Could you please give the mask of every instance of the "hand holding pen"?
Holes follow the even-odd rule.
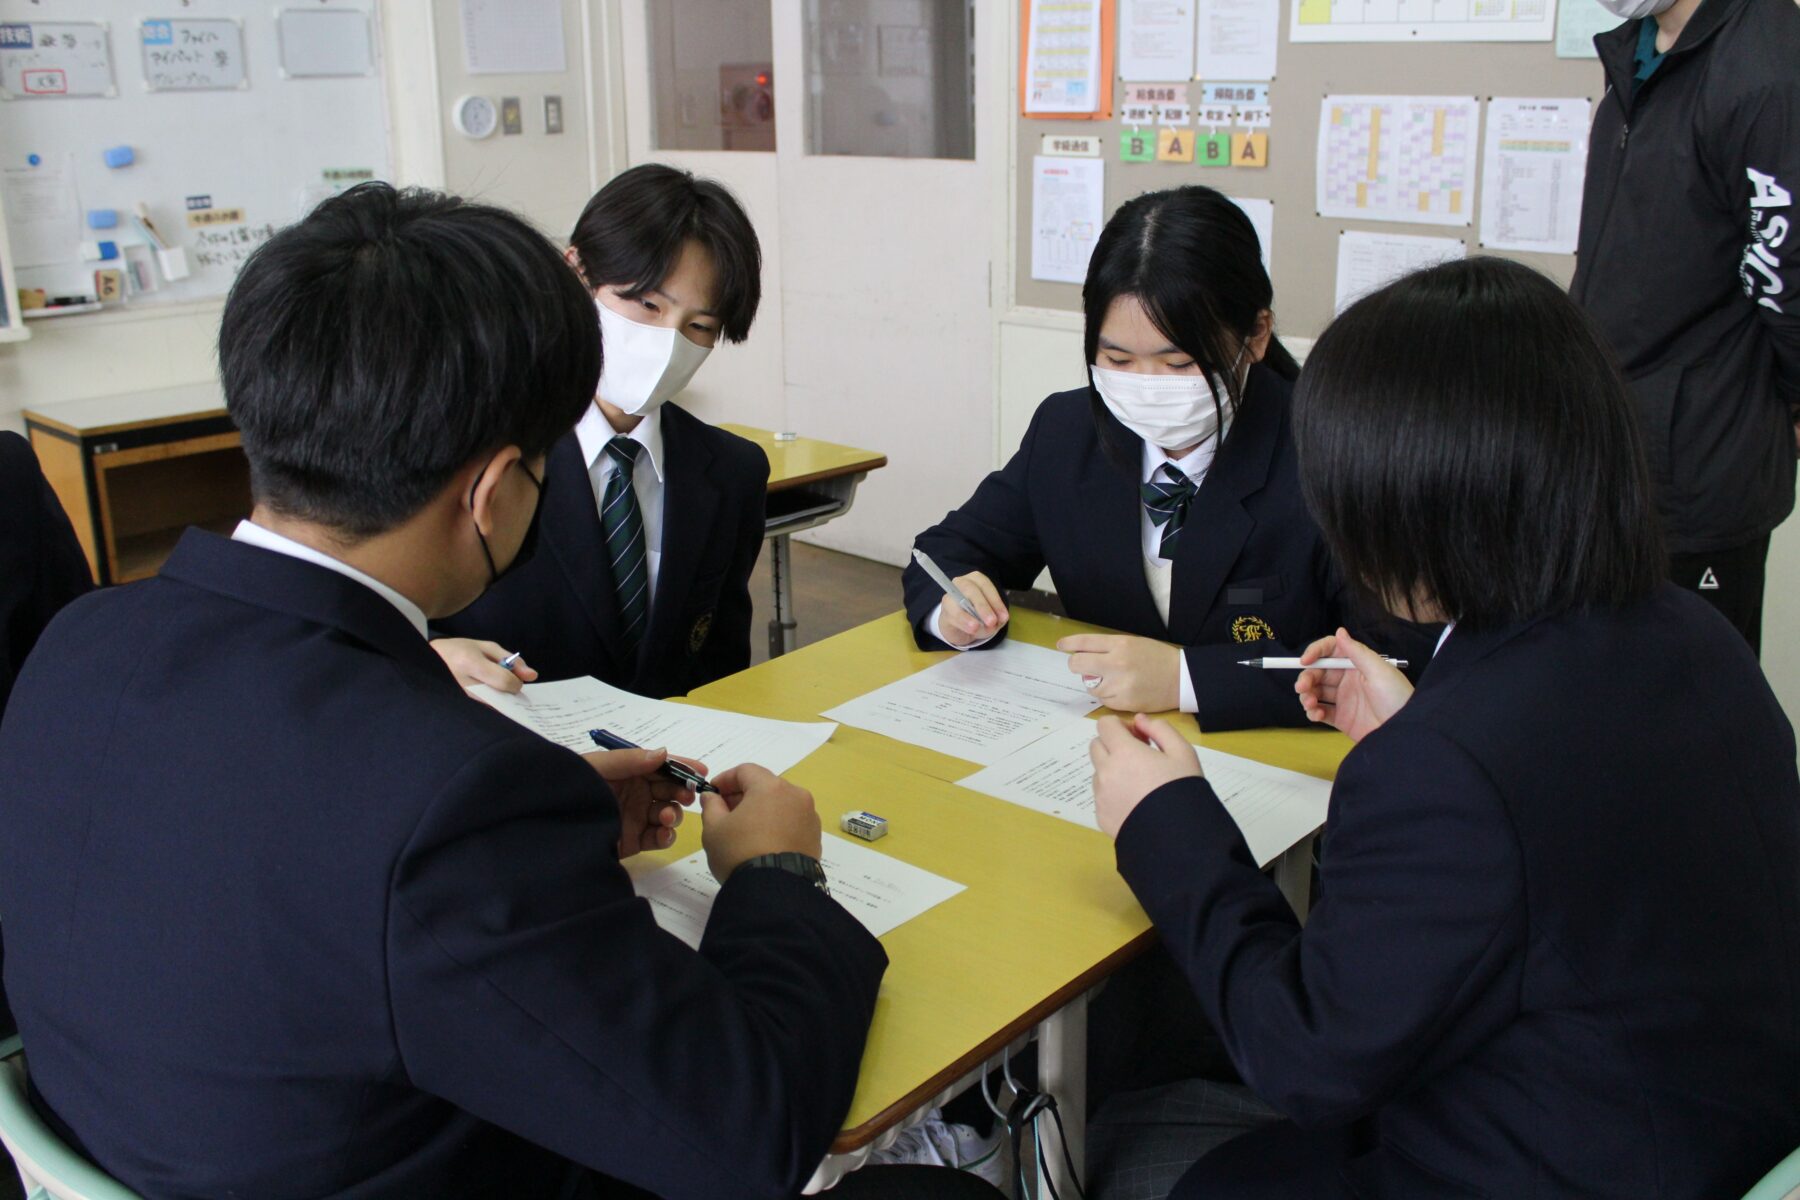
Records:
[[[1395,666],[1340,628],[1335,635],[1317,640],[1300,656],[1301,673],[1293,686],[1310,722],[1330,724],[1358,742],[1391,717],[1410,699],[1413,688],[1406,676]],[[1332,665],[1342,660],[1351,664],[1348,669]]]

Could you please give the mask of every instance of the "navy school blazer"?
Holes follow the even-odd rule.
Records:
[[[1236,665],[1240,659],[1297,654],[1311,641],[1344,625],[1388,654],[1419,664],[1429,653],[1438,631],[1372,615],[1352,597],[1303,502],[1288,422],[1292,384],[1259,363],[1249,370],[1245,400],[1196,495],[1175,550],[1169,622],[1165,627],[1144,576],[1140,518],[1140,441],[1107,413],[1108,437],[1131,451],[1129,467],[1109,458],[1091,412],[1087,387],[1051,395],[1039,407],[1018,450],[1003,468],[990,474],[964,504],[914,542],[953,578],[979,569],[1003,589],[1027,589],[1047,565],[1066,613],[1074,619],[1183,646],[1198,705],[1197,722],[1206,730],[1307,724],[1289,672],[1264,672]],[[907,612],[921,649],[943,649],[925,625],[943,594],[915,562],[902,576]]]
[[[1116,845],[1118,866],[1186,975],[1246,1083],[1292,1122],[1244,1137],[1203,1158],[1176,1187],[1174,1197],[1449,1197],[1704,1200],[1739,1196],[1800,1142],[1800,798],[1793,730],[1740,636],[1702,600],[1668,584],[1629,610],[1565,615],[1489,632],[1454,631],[1405,708],[1346,757],[1332,789],[1317,902],[1303,931],[1205,782],[1185,780],[1157,789],[1125,822]]]
[[[738,870],[720,892],[698,953],[659,929],[615,855],[620,817],[611,792],[583,760],[468,698],[408,620],[372,591],[326,568],[191,530],[157,578],[82,598],[51,624],[23,672],[0,730],[0,905],[8,941],[7,979],[44,1109],[104,1169],[141,1195],[312,1198],[566,1196],[593,1189],[591,1170],[669,1198],[792,1196],[818,1165],[848,1108],[886,956],[861,924],[803,878],[772,868]]]
[[[609,556],[587,467],[574,431],[561,438],[550,451],[539,552],[460,614],[433,623],[434,633],[492,640],[521,653],[544,681],[589,676],[653,699],[680,695],[750,665],[752,606],[748,581],[763,541],[768,459],[754,443],[705,423],[674,404],[658,409],[664,443],[662,556],[646,632],[633,655],[621,645]]]

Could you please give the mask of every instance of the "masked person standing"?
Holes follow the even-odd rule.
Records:
[[[1671,580],[1710,601],[1759,649],[1766,560],[1771,532],[1794,507],[1796,453],[1800,451],[1800,235],[1793,195],[1800,182],[1800,10],[1792,0],[1599,0],[1627,23],[1594,38],[1608,86],[1592,127],[1573,297],[1589,312],[1615,351],[1639,405],[1669,550]]]
[[[707,424],[669,401],[684,389],[718,341],[743,342],[760,301],[760,248],[754,229],[740,205],[722,185],[665,165],[646,164],[617,175],[589,201],[574,230],[566,258],[593,297],[604,349],[604,365],[594,402],[548,455],[542,552],[458,616],[434,625],[434,647],[464,681],[516,691],[522,681],[590,676],[651,698],[679,695],[750,665],[750,576],[762,543],[768,460],[755,444]]]
[[[904,576],[907,611],[920,647],[972,649],[998,642],[1009,619],[1001,589],[1028,587],[1047,566],[1068,616],[1123,631],[1123,635],[1073,635],[1057,644],[1100,702],[1120,711],[1192,711],[1206,730],[1305,723],[1288,674],[1242,667],[1240,659],[1290,655],[1339,621],[1355,622],[1349,593],[1301,499],[1287,412],[1297,365],[1273,333],[1272,290],[1253,227],[1235,203],[1211,188],[1188,186],[1139,196],[1118,208],[1097,242],[1084,285],[1085,347],[1091,385],[1050,396],[1041,405],[1008,465],[988,476],[964,505],[918,536],[915,544],[952,577],[980,615],[971,618],[914,563]],[[1415,629],[1390,629],[1398,641],[1377,639],[1385,651],[1422,662],[1432,642]]]

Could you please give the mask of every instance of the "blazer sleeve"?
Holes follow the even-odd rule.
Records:
[[[1257,868],[1236,826],[1204,781],[1184,780],[1157,789],[1127,818],[1116,845],[1118,868],[1152,919],[1248,1085],[1268,1103],[1303,1127],[1347,1124],[1452,1063],[1510,1021],[1516,1013],[1526,927],[1521,854],[1500,798],[1482,768],[1452,742],[1426,729],[1389,726],[1368,738],[1346,760],[1332,792],[1321,895],[1303,932],[1277,887]]]
[[[750,453],[741,456],[739,490],[733,500],[740,516],[733,536],[730,564],[715,607],[713,624],[690,672],[688,691],[749,667],[752,657],[751,645],[753,612],[750,578],[764,542],[767,484],[770,468],[766,456],[753,446]]]
[[[1018,449],[1004,467],[989,474],[963,505],[917,536],[913,545],[927,554],[952,580],[975,570],[986,574],[1001,590],[1029,588],[1045,566],[1029,492],[1032,455],[1045,411],[1040,407]],[[943,598],[943,592],[915,561],[908,561],[902,576],[907,616],[920,649],[939,650],[949,647],[929,632],[926,623]],[[978,650],[1000,644],[1007,632],[1004,627]]]
[[[828,1149],[852,1098],[865,1036],[887,959],[878,942],[840,906],[800,877],[770,868],[738,870],[718,895],[699,953],[659,929],[615,857],[618,809],[585,762],[530,739],[507,738],[467,762],[424,816],[394,868],[388,937],[389,993],[400,1064],[416,1086],[576,1162],[668,1198],[796,1195]]]
[[[19,668],[49,622],[63,607],[93,587],[89,565],[68,517],[46,479],[28,442],[14,433],[0,434],[0,712],[4,709]]]

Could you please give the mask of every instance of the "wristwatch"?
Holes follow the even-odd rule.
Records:
[[[831,895],[825,872],[819,860],[799,852],[780,852],[755,856],[740,864],[740,868],[770,867],[786,871],[806,879],[827,896]]]

